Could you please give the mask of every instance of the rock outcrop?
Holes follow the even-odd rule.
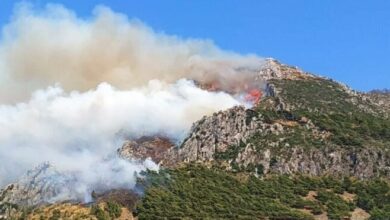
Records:
[[[67,197],[67,191],[72,189],[72,179],[62,174],[56,170],[49,163],[45,163],[29,171],[17,182],[9,185],[0,191],[0,214],[10,213],[17,207],[29,207],[54,202],[58,200],[63,201],[70,200],[73,198]]]
[[[166,151],[174,146],[174,143],[166,137],[160,137],[157,136],[153,137],[142,137],[138,139],[126,141],[120,149],[118,149],[118,153],[121,157],[126,159],[130,159],[134,158],[144,160],[147,158],[151,158],[154,162],[159,163],[164,157]]]
[[[314,148],[309,150],[302,147],[286,148],[282,152],[276,153],[272,152],[272,149],[266,149],[257,153],[253,145],[247,145],[234,161],[245,168],[251,164],[260,165],[263,169],[263,173],[296,174],[305,174],[313,176],[331,175],[332,176],[353,176],[362,179],[384,176],[390,177],[390,151],[388,150],[375,148],[371,149],[363,149],[359,150],[345,149],[338,147],[332,147],[326,146],[322,149],[318,149]]]
[[[283,64],[276,60],[272,58],[267,58],[262,66],[262,67],[257,74],[257,78],[261,79],[265,81],[268,81],[272,79],[291,79],[289,80],[298,79],[304,79],[316,77],[314,75],[307,73],[303,71],[297,67],[295,67]]]
[[[366,97],[371,100],[371,104],[372,103],[382,109],[382,110],[389,118],[390,112],[390,90],[375,90],[365,94],[365,98]]]
[[[211,116],[203,118],[194,124],[188,137],[183,142],[181,146],[170,149],[165,155],[162,164],[168,166],[174,165],[176,162],[210,161],[214,160],[214,154],[217,152],[225,152],[230,146],[239,144],[241,140],[244,141],[251,135],[260,128],[261,124],[256,122],[257,118],[253,116],[254,110],[246,109],[240,105],[226,111],[222,111],[215,113]]]

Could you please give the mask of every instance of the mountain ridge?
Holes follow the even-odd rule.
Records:
[[[265,173],[273,172],[290,174],[297,173],[304,173],[312,175],[321,175],[354,176],[360,178],[370,178],[390,175],[390,157],[389,146],[390,134],[389,109],[382,107],[383,103],[376,103],[368,94],[355,91],[346,86],[328,78],[316,76],[302,71],[297,68],[284,65],[273,59],[268,59],[268,63],[258,75],[267,81],[262,100],[253,108],[236,107],[204,117],[194,124],[188,136],[183,141],[181,145],[167,150],[161,164],[170,167],[178,163],[198,162],[224,164],[229,164],[226,169],[233,170],[232,166],[244,170],[248,169],[252,170],[259,165]],[[339,117],[346,118],[343,122]],[[283,154],[289,156],[284,158]]]
[[[257,85],[263,95],[259,101],[254,102],[252,108],[238,106],[206,116],[194,123],[188,135],[179,145],[163,136],[143,137],[125,142],[117,152],[123,159],[144,159],[151,157],[165,169],[175,170],[196,164],[229,173],[255,176],[259,178],[276,175],[307,175],[313,177],[330,176],[338,178],[347,178],[352,177],[364,180],[379,178],[390,179],[390,115],[388,93],[364,93],[353,90],[347,86],[325,77],[320,77],[303,71],[296,67],[285,65],[274,59],[267,59],[266,63],[254,77],[253,82],[265,84]],[[44,205],[38,202],[33,202],[8,187],[2,191],[3,196],[0,203],[2,213],[9,212],[11,206],[5,206],[9,203],[24,206]],[[43,184],[36,186],[38,191],[52,186]],[[205,84],[204,88],[216,89]]]

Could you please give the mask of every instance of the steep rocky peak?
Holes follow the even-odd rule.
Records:
[[[258,78],[260,78],[264,80],[279,79],[292,79],[290,80],[299,79],[305,79],[315,77],[314,75],[305,72],[297,67],[290,66],[282,63],[272,58],[266,58],[266,59],[260,70],[258,74]]]
[[[7,203],[17,204],[20,206],[32,206],[47,203],[54,202],[58,199],[65,200],[70,200],[75,199],[68,196],[68,192],[72,189],[72,185],[73,181],[72,178],[56,170],[53,166],[48,163],[44,163],[30,170],[16,182],[5,187],[0,193],[0,205]]]

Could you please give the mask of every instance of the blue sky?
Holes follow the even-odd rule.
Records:
[[[127,14],[129,18],[137,18],[158,31],[189,38],[205,38],[213,40],[221,48],[242,53],[254,53],[264,57],[273,57],[285,63],[298,66],[308,71],[318,74],[328,76],[349,85],[354,89],[366,91],[376,88],[390,88],[390,0],[323,0],[319,1],[307,0],[223,0],[169,0],[165,1],[149,0],[136,1],[128,0],[56,0],[50,1],[36,0],[32,2],[39,7],[44,5],[48,2],[59,3],[74,11],[81,17],[89,17],[94,6],[101,4],[107,6],[118,12]],[[7,23],[12,13],[13,5],[18,1],[4,0],[0,2],[0,25]]]

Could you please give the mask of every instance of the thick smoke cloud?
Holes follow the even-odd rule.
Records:
[[[242,67],[250,70],[259,66],[262,60],[254,56],[243,56],[221,50],[208,40],[184,40],[177,37],[155,32],[138,20],[130,20],[124,15],[116,13],[105,7],[96,7],[91,18],[87,19],[80,19],[71,11],[58,5],[49,5],[42,10],[33,10],[31,6],[23,4],[17,7],[11,22],[3,30],[3,38],[0,48],[1,66],[0,100],[13,101],[28,97],[32,91],[54,84],[59,82],[66,91],[75,90],[85,91],[95,87],[102,82],[107,82],[121,89],[128,89],[134,86],[142,85],[152,79],[159,79],[169,82],[173,82],[181,78],[191,78],[205,83],[218,80],[220,84],[225,85],[245,80],[246,76]]]
[[[77,174],[78,186],[85,191],[102,183],[110,183],[109,188],[122,187],[126,185],[130,187],[134,185],[134,178],[132,170],[140,171],[152,166],[143,164],[122,161],[114,155],[123,138],[122,133],[135,138],[145,135],[165,135],[173,139],[179,140],[185,135],[194,121],[206,115],[241,103],[226,93],[209,92],[196,87],[192,81],[180,80],[174,84],[168,84],[155,80],[150,82],[147,86],[129,90],[118,90],[106,83],[102,83],[95,89],[83,93],[77,92],[66,93],[58,86],[35,92],[28,102],[15,105],[0,105],[0,159],[1,163],[0,172],[0,183],[7,183],[14,180],[24,172],[45,161],[49,161],[60,171],[68,172]],[[121,169],[114,168],[119,164]]]
[[[255,56],[243,56],[221,50],[210,41],[202,40],[184,40],[177,37],[155,32],[137,20],[130,20],[123,15],[116,13],[105,7],[97,7],[89,19],[80,19],[73,12],[58,5],[49,5],[42,10],[34,10],[31,5],[22,4],[17,7],[10,23],[3,28],[0,51],[0,186],[14,181],[27,170],[47,161],[53,165],[61,172],[71,174],[74,178],[76,188],[63,197],[77,198],[97,187],[106,188],[127,187],[131,188],[135,183],[134,173],[147,169],[158,169],[157,165],[150,161],[125,161],[115,156],[115,151],[121,144],[124,137],[138,137],[146,135],[164,135],[179,142],[187,133],[192,123],[205,115],[243,103],[233,88],[244,85],[262,63],[262,59]],[[197,87],[194,81],[203,84],[216,84],[227,92],[210,92]]]

